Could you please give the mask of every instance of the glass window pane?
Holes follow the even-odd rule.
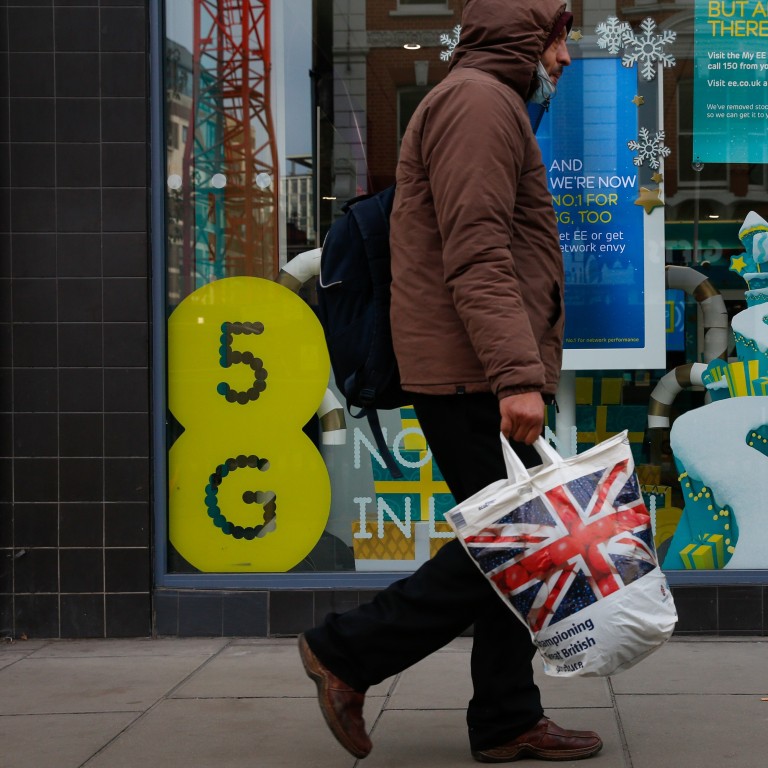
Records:
[[[305,255],[320,246],[347,199],[385,188],[394,181],[400,140],[420,100],[449,72],[450,40],[461,19],[462,0],[355,0],[343,5],[327,0],[257,1],[167,0],[165,45],[166,247],[168,337],[169,561],[171,571],[240,573],[333,572],[411,571],[450,537],[442,516],[452,499],[421,433],[412,408],[380,412],[387,442],[408,480],[404,491],[384,469],[367,422],[351,417],[329,372],[316,312],[317,258]],[[655,516],[656,544],[667,569],[710,568],[707,552],[689,558],[686,548],[694,544],[709,551],[716,569],[736,551],[743,531],[720,513],[733,499],[717,497],[717,517],[702,518],[699,502],[690,502],[668,428],[649,429],[649,416],[660,410],[672,422],[688,413],[711,414],[702,384],[667,389],[668,377],[719,357],[736,367],[759,366],[749,395],[757,395],[768,368],[760,353],[746,361],[729,323],[744,309],[745,278],[728,267],[744,250],[738,231],[750,210],[768,218],[765,164],[704,161],[693,168],[696,133],[696,30],[691,2],[656,3],[639,0],[612,11],[596,0],[576,4],[570,51],[574,59],[624,58],[635,75],[637,134],[601,139],[619,108],[604,91],[585,95],[595,110],[568,119],[586,121],[592,154],[633,159],[628,143],[642,139],[641,128],[662,143],[671,151],[652,168],[646,155],[633,171],[632,188],[658,190],[661,206],[646,214],[664,217],[666,262],[708,279],[713,297],[728,294],[729,329],[718,330],[697,290],[669,300],[665,315],[676,331],[662,370],[578,370],[575,385],[576,443],[581,451],[621,429],[628,429],[647,505]],[[740,130],[733,120],[716,124],[725,142]],[[693,497],[719,481],[702,476]],[[612,18],[631,34],[611,37]],[[763,137],[752,130],[747,140],[759,146]],[[547,423],[556,430],[558,414],[551,410]],[[557,88],[569,89],[568,69]],[[714,336],[728,349],[712,350]],[[754,506],[768,512],[761,496]]]

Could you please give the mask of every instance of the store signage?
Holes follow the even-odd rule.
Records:
[[[563,369],[664,367],[665,363],[663,216],[662,202],[647,209],[642,205],[643,188],[634,153],[627,145],[639,139],[649,141],[647,149],[660,167],[661,158],[655,152],[657,116],[654,108],[645,119],[646,131],[639,130],[636,70],[623,67],[617,58],[575,59],[564,75],[555,99],[537,134],[542,151],[559,226],[560,243],[565,265],[566,318]]]
[[[170,543],[187,562],[202,572],[284,572],[296,566],[314,549],[327,524],[330,508],[330,480],[322,456],[303,429],[321,404],[329,380],[330,364],[321,325],[310,307],[289,289],[266,279],[242,276],[222,279],[198,288],[177,306],[168,320],[168,407],[181,428],[168,453],[168,530]]]
[[[768,163],[768,3],[760,0],[696,0],[695,17],[695,49],[693,162],[710,163]]]

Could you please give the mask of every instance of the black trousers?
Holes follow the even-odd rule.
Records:
[[[508,609],[457,541],[451,540],[413,574],[392,584],[369,603],[342,614],[330,614],[323,624],[306,632],[306,639],[320,660],[335,674],[360,692],[418,662],[474,625],[471,667],[474,694],[468,706],[467,720],[471,750],[497,747],[530,728],[543,715],[539,691],[533,680],[532,660],[535,650],[528,631]],[[497,398],[489,394],[435,396],[413,395],[413,404],[433,456],[458,503],[506,474],[499,438],[500,418]],[[512,444],[527,467],[541,463],[535,451],[526,445]]]

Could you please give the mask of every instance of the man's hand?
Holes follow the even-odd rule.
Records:
[[[539,392],[530,392],[521,394],[508,396],[500,400],[501,432],[508,438],[529,445],[533,444],[542,432],[544,424],[545,404]]]

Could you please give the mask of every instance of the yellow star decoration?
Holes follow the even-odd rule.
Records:
[[[657,184],[661,184],[662,183],[664,179],[663,174],[657,172],[650,177],[652,181]]]
[[[660,207],[664,207],[664,203],[660,198],[660,189],[651,190],[645,187],[640,187],[640,195],[638,199],[634,201],[634,204],[641,206],[645,209],[646,214],[650,215],[654,208]]]
[[[645,98],[639,95],[636,95],[632,100],[633,103],[638,107],[644,104],[645,102]]]
[[[577,29],[570,32],[570,39],[575,42],[576,42],[580,41],[583,37],[582,31]]]
[[[743,257],[742,256],[732,258],[731,262],[730,271],[733,271],[739,274],[745,269],[746,269],[747,265]]]

